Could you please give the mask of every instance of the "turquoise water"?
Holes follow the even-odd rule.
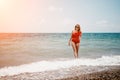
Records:
[[[83,53],[89,55],[89,57],[99,57],[105,55],[109,55],[107,56],[112,55],[120,55],[120,44],[119,46],[120,42],[120,34],[118,33],[90,33],[88,34],[87,32],[85,35],[84,33],[81,41],[81,53]]]
[[[34,62],[44,60],[52,60],[69,59],[74,59],[72,47],[67,45],[70,37],[70,33],[14,33],[2,34],[1,32],[0,37],[0,67],[10,66],[13,65],[17,65]],[[90,58],[94,59],[96,58],[100,58],[103,56],[115,56],[120,55],[120,33],[83,33],[80,45],[79,52],[79,58]]]

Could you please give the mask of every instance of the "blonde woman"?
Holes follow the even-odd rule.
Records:
[[[73,29],[69,42],[68,43],[69,47],[71,42],[71,44],[74,52],[74,57],[77,58],[78,58],[78,53],[79,49],[80,41],[82,34],[81,29],[79,24],[76,24],[75,27],[74,31]]]

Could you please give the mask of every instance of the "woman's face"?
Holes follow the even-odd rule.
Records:
[[[76,28],[77,32],[79,29],[78,25]]]

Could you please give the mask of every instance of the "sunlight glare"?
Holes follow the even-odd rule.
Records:
[[[7,1],[5,0],[0,0],[0,8],[2,8],[6,6]]]

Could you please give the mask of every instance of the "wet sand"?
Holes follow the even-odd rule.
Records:
[[[38,72],[30,73],[23,73],[16,75],[10,76],[6,76],[0,77],[0,80],[120,80],[120,66],[77,66],[75,67],[67,68],[51,71]]]

